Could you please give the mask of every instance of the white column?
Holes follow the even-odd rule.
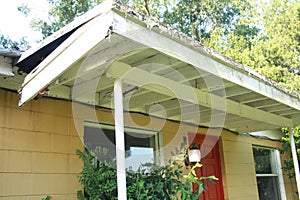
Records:
[[[125,160],[125,136],[124,131],[123,100],[122,85],[122,81],[120,81],[116,80],[114,84],[114,94],[115,124],[115,131],[116,147],[116,151],[117,173],[117,179],[118,195],[118,199],[121,200],[126,200],[127,198],[126,185],[126,181]]]
[[[296,148],[294,139],[293,132],[292,128],[289,128],[289,135],[290,139],[291,147],[292,156],[294,165],[295,173],[296,182],[297,186],[299,200],[300,198],[300,180],[299,165],[298,161]]]

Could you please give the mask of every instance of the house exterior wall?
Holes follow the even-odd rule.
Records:
[[[226,131],[222,133],[221,143],[221,152],[224,165],[223,166],[224,189],[225,193],[226,199],[235,200],[241,199],[246,200],[258,199],[257,187],[256,182],[255,167],[252,149],[252,145],[257,145],[267,147],[277,148],[281,148],[281,142],[264,139],[261,139],[245,135],[236,135]],[[288,200],[298,199],[295,192],[297,189],[294,181],[290,180],[284,172],[283,175],[286,195]],[[286,157],[285,155],[281,155],[281,163]]]
[[[52,196],[54,200],[67,200],[76,199],[76,193],[81,187],[77,180],[76,174],[80,171],[82,163],[75,154],[75,148],[82,148],[82,144],[72,125],[73,121],[71,117],[69,103],[65,101],[61,101],[50,99],[42,99],[37,101],[33,101],[21,108],[17,107],[18,98],[17,94],[0,89],[0,192],[0,200],[40,200],[48,194]]]
[[[76,103],[77,114],[73,116],[72,103],[67,101],[44,98],[32,101],[21,108],[17,107],[18,98],[16,93],[0,89],[0,200],[35,200],[40,199],[50,194],[53,200],[61,200],[76,199],[76,192],[82,188],[77,179],[77,174],[81,171],[82,164],[75,154],[75,149],[83,149],[83,136],[84,120],[92,120],[96,118],[100,122],[114,123],[112,110],[100,109],[93,113],[93,108]],[[223,130],[220,139],[220,150],[225,198],[229,200],[247,199],[252,200],[258,199],[254,162],[252,151],[252,144],[273,147],[281,147],[279,142],[239,135]],[[163,134],[164,160],[167,161],[171,156],[170,152],[180,145],[183,137],[187,137],[188,132],[206,133],[207,129],[190,126],[147,116],[136,113],[125,113],[125,124],[129,126],[147,126],[153,129],[160,130]],[[286,193],[289,200],[295,199],[295,184],[284,175]],[[215,130],[217,135],[219,130]]]

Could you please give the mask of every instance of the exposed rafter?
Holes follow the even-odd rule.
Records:
[[[125,109],[163,117],[174,120],[182,120],[186,122],[207,126],[211,126],[211,119],[225,121],[224,127],[238,132],[251,131],[268,128],[278,128],[284,126],[292,126],[298,122],[300,105],[299,99],[273,86],[271,82],[261,79],[256,75],[251,75],[231,61],[221,59],[195,43],[184,43],[190,40],[180,39],[177,34],[174,39],[167,30],[160,27],[151,30],[142,23],[138,23],[108,8],[106,12],[96,16],[79,28],[45,59],[40,64],[32,73],[28,75],[23,85],[20,105],[33,98],[40,91],[46,88],[50,89],[47,95],[49,96],[79,101],[109,108],[113,108],[113,81],[120,78],[124,79],[123,92]],[[155,104],[163,105],[163,110]],[[95,26],[101,22],[101,26]]]
[[[68,69],[84,55],[89,51],[97,44],[103,40],[107,35],[107,31],[111,26],[113,15],[110,11],[110,13],[106,13],[97,17],[79,29],[65,41],[63,45],[60,46],[49,55],[37,68],[30,74],[26,77],[21,90],[21,97],[19,103],[19,107],[25,103],[34,97],[37,93],[45,88],[53,82],[58,77],[64,72]],[[102,26],[96,26],[101,22]]]
[[[214,109],[233,114],[242,116],[251,119],[258,121],[264,122],[275,125],[287,126],[291,126],[294,124],[290,119],[283,117],[244,105],[234,101],[228,99],[224,100],[224,99],[218,96],[188,86],[174,81],[148,72],[141,69],[137,68],[132,69],[132,67],[123,63],[115,62],[109,68],[107,74],[112,77],[117,79],[121,79],[125,82],[139,87],[143,86],[144,88],[155,92],[161,94],[175,98],[181,99],[189,102],[201,105],[212,108],[212,105]],[[143,85],[148,82],[157,84],[149,84]],[[214,104],[213,105],[212,101],[219,102]],[[266,122],[266,118],[268,121]]]
[[[198,48],[191,48],[191,44],[178,43],[175,39],[171,39],[171,35],[168,35],[167,29],[164,37],[161,29],[159,34],[141,25],[126,19],[120,15],[115,13],[114,18],[114,32],[131,39],[134,41],[142,43],[150,47],[158,50],[168,55],[183,61],[205,71],[231,82],[267,97],[288,105],[296,109],[300,110],[300,101],[295,98],[284,98],[290,96],[288,95],[271,84],[261,80],[257,77],[245,72],[238,68],[238,64],[235,66],[231,64],[234,62],[228,60],[227,63],[224,59],[221,63],[219,58],[212,59],[213,55],[204,55],[210,53]]]

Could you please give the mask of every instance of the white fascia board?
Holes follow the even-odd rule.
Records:
[[[41,91],[49,85],[63,73],[67,70],[95,46],[101,42],[107,35],[108,31],[112,25],[113,14],[110,8],[107,12],[95,18],[80,28],[67,39],[58,47],[44,60],[38,66],[36,70],[33,70],[33,72],[27,75],[21,88],[21,91],[19,105],[20,106],[32,99]]]
[[[145,45],[171,56],[190,64],[200,69],[215,75],[221,78],[258,93],[282,103],[298,110],[300,110],[300,100],[287,94],[262,80],[253,77],[236,69],[229,63],[227,63],[229,66],[219,62],[204,54],[200,53],[201,49],[196,50],[181,43],[177,42],[178,38],[174,39],[171,39],[172,36],[167,37],[146,27],[136,23],[127,18],[125,18],[114,12],[114,32],[115,32],[134,41],[139,42]]]
[[[105,0],[100,4],[83,15],[78,17],[74,21],[60,29],[33,47],[23,53],[22,54],[18,61],[18,63],[25,59],[36,52],[37,51],[49,44],[58,38],[78,27],[87,22],[108,11],[112,9],[113,5],[113,0]]]
[[[249,134],[253,136],[262,137],[266,137],[270,139],[277,140],[281,140],[283,136],[283,134],[281,130],[279,129],[275,129],[273,130],[269,130],[254,132],[250,132]]]

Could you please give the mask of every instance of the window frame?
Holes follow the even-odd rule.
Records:
[[[271,147],[268,147],[256,145],[252,145],[252,153],[254,161],[254,165],[255,165],[255,161],[253,149],[256,148],[260,149],[269,150],[270,151],[271,159],[271,163],[270,161],[271,167],[271,169],[272,173],[266,173],[268,174],[260,173],[256,173],[256,169],[255,167],[256,183],[258,177],[264,177],[268,178],[269,177],[276,177],[277,179],[277,187],[279,191],[278,192],[280,200],[286,200],[286,195],[284,181],[282,171],[281,163],[280,154],[279,150]],[[258,190],[258,183],[257,185],[257,192]]]
[[[156,164],[163,165],[164,163],[163,145],[163,139],[161,131],[156,130],[148,128],[131,126],[124,126],[124,132],[129,132],[137,134],[152,135],[154,136],[154,147],[155,145],[154,152],[154,163]],[[103,122],[94,121],[88,120],[84,120],[84,128],[87,127],[97,128],[109,130],[115,130],[115,124]]]

